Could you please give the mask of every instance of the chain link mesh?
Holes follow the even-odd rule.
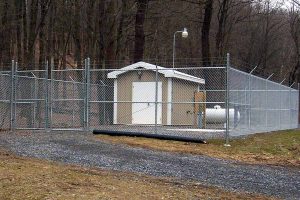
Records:
[[[86,93],[85,80],[85,69],[77,69],[75,70],[52,70],[51,77],[52,75],[51,84],[51,90],[50,94],[51,98],[50,110],[51,120],[51,128],[56,129],[79,128],[84,128],[85,118],[85,97]]]
[[[33,71],[17,71],[14,73],[13,80],[14,89],[13,94],[14,98],[13,115],[13,120],[14,126],[20,128],[20,129],[25,128],[31,128],[36,129],[45,128],[45,100],[46,102],[45,93],[46,89],[45,76],[46,71],[37,71],[31,70]]]
[[[6,72],[0,72],[0,108],[1,114],[0,129],[14,128],[21,129],[65,129],[88,130],[96,129],[151,133],[181,136],[195,138],[204,138],[225,137],[227,111],[229,119],[229,132],[231,136],[235,136],[268,131],[297,128],[298,124],[298,90],[237,70],[226,65],[226,59],[212,59],[212,64],[208,66],[201,61],[189,62],[184,60],[176,63],[175,68],[170,68],[171,63],[161,61],[157,65],[144,62],[137,63],[130,65],[123,63],[101,65],[89,64],[89,58],[83,65],[85,69],[56,69],[53,65],[50,70],[29,70]],[[225,108],[228,102],[229,108]]]
[[[282,85],[278,83],[249,74],[232,68],[229,68],[229,78],[230,108],[235,110],[235,117],[230,118],[231,132],[232,136],[249,134],[253,133],[264,132],[287,129],[293,129],[298,127],[298,90]]]
[[[11,76],[8,71],[8,73],[3,72],[5,73],[0,73],[0,86],[1,84],[0,91],[0,130],[6,130],[10,128],[11,109],[11,94],[12,90],[11,85]]]

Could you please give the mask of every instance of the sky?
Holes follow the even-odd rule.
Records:
[[[288,8],[292,6],[292,1],[290,0],[270,0],[274,3],[283,3],[282,7],[284,8]]]

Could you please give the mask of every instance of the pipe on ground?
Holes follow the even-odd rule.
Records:
[[[204,144],[208,143],[205,140],[201,139],[187,137],[181,136],[162,135],[157,134],[153,134],[137,132],[116,131],[107,130],[93,130],[93,134],[100,134],[114,136],[123,136],[138,137],[151,138],[165,140],[179,141],[186,142],[200,143]]]

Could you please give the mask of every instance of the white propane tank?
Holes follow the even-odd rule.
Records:
[[[220,105],[215,105],[214,108],[206,108],[206,123],[226,123],[226,109],[221,107]],[[230,110],[229,108],[229,117],[230,123],[234,122],[234,115],[235,110],[231,108]],[[237,123],[240,119],[240,115],[239,111],[235,111],[237,112],[236,121]]]

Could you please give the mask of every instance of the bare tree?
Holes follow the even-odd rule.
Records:
[[[137,9],[136,13],[135,30],[135,36],[134,55],[134,63],[143,59],[144,51],[145,39],[144,28],[144,24],[145,18],[148,2],[148,0],[137,0]]]
[[[289,16],[290,32],[293,40],[295,53],[294,52],[295,59],[295,63],[290,74],[289,79],[289,83],[291,84],[294,82],[299,82],[300,80],[300,11],[294,4],[290,10]],[[294,3],[299,3],[295,1],[294,1]],[[299,4],[296,5],[298,5],[300,6]]]
[[[8,0],[6,0],[3,2],[3,10],[0,23],[1,23],[0,34],[0,42],[1,40],[0,47],[0,63],[3,63],[3,65],[7,65],[9,63],[10,59],[11,56],[10,51],[11,30],[10,17],[9,19],[10,12],[9,14],[10,9],[8,8],[10,8]]]
[[[294,3],[296,6],[300,7],[300,1],[298,0],[291,0],[293,4]]]
[[[45,30],[47,13],[51,3],[51,0],[42,0],[38,3],[40,3],[40,20],[39,27],[37,28],[39,32],[39,65],[38,65],[40,69],[44,69],[44,65],[43,64],[46,58],[45,52],[46,52],[46,38]]]
[[[202,58],[204,61],[204,65],[210,65],[211,61],[210,60],[211,55],[210,52],[210,31],[211,21],[213,13],[213,0],[206,0],[204,10],[204,16],[202,28],[202,33],[201,37],[202,45]]]
[[[224,56],[224,51],[223,53],[224,47],[225,29],[226,24],[228,17],[228,13],[230,0],[223,0],[219,2],[219,7],[217,16],[218,20],[218,30],[216,36],[216,41],[215,39],[216,45],[216,51],[215,56],[218,57]]]
[[[163,0],[115,0],[111,1],[97,0],[76,0],[72,1],[58,0],[28,0],[24,1],[14,0],[3,0],[0,5],[0,61],[2,65],[14,58],[27,67],[29,63],[42,63],[45,58],[54,60],[61,68],[67,65],[79,68],[83,58],[89,56],[100,68],[118,67],[122,65],[107,65],[108,60],[126,59],[127,63],[157,56],[161,59],[167,61],[171,59],[172,51],[172,36],[175,31],[187,26],[189,33],[188,40],[177,40],[177,57],[201,57],[206,65],[211,65],[211,55],[222,58],[228,50],[236,58],[254,65],[260,65],[258,73],[262,74],[277,71],[292,71],[290,80],[295,80],[297,67],[290,68],[281,66],[296,66],[298,59],[296,51],[291,52],[290,42],[296,45],[297,35],[296,28],[288,29],[289,25],[296,27],[297,23],[287,19],[291,17],[287,10],[282,9],[278,6],[272,6],[268,5],[269,0],[256,1],[248,0]],[[156,38],[160,45],[155,49],[154,34],[157,29]],[[299,0],[291,0],[298,10],[299,6]],[[288,60],[284,55],[290,55]]]

